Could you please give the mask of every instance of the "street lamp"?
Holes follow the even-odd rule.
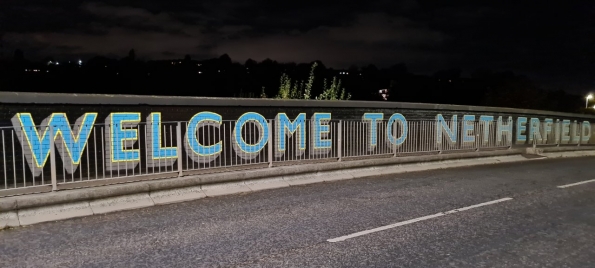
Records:
[[[594,95],[590,94],[586,97],[586,108],[588,108],[588,104],[589,100],[593,98],[593,96]]]

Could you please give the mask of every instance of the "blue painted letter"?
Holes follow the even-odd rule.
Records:
[[[382,122],[378,122],[383,120],[383,113],[365,113],[363,116],[362,121],[363,119],[364,124],[369,124],[368,133],[368,146],[367,146],[369,151],[373,150],[373,148],[377,146],[377,124]]]
[[[108,147],[106,151],[106,170],[111,170],[134,169],[138,164],[140,160],[140,149],[134,148],[134,145],[138,139],[138,131],[137,127],[141,117],[140,113],[111,113],[106,119],[106,127],[105,131],[106,141]]]
[[[236,153],[243,159],[252,159],[258,156],[259,152],[265,147],[269,140],[269,126],[265,118],[260,114],[253,112],[249,112],[242,115],[237,121],[233,133],[233,147]],[[251,123],[254,127],[248,127],[247,135],[244,136],[252,140],[250,142],[257,141],[254,143],[249,143],[245,141],[242,131],[247,123]]]
[[[302,155],[306,149],[306,113],[300,113],[292,123],[285,113],[278,113],[275,119],[276,122],[275,135],[277,138],[277,144],[275,152],[275,157],[280,157],[284,155],[286,150],[287,145],[286,139],[292,137],[296,133],[298,134],[293,138],[296,145],[293,149],[295,150],[294,154],[298,156]]]
[[[402,144],[406,141],[408,133],[408,126],[406,118],[402,114],[396,113],[389,118],[387,126],[387,135],[389,143],[393,145],[398,146]],[[397,126],[393,125],[396,123],[400,124],[400,131],[399,138],[396,138],[396,132]]]

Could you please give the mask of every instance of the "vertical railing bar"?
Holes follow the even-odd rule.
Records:
[[[342,130],[342,120],[339,120],[338,125],[337,135],[338,137],[338,146],[337,151],[338,157],[338,161],[341,161],[342,159],[342,149],[343,145]]]
[[[125,173],[124,171],[125,177],[128,177],[128,162],[130,161],[125,161]],[[122,124],[121,127],[125,129],[123,130],[129,130],[128,127],[124,126],[124,124]],[[125,147],[127,139],[124,143],[123,147],[126,149],[128,149],[126,146]],[[134,148],[134,143],[132,146],[133,150]],[[121,140],[122,140],[122,138],[118,139]],[[131,129],[132,129],[131,125],[130,128]],[[119,177],[120,177],[119,173],[118,176]],[[127,157],[123,157],[126,158],[127,160]],[[125,138],[125,137],[126,136],[122,137]]]
[[[63,174],[67,174],[68,173],[66,165],[67,164],[63,162],[65,161],[61,161],[62,163],[62,170]],[[72,169],[72,172],[70,174],[71,178],[71,182],[74,182],[74,175],[76,174],[76,170]],[[64,179],[63,182],[66,183],[66,175],[64,175]],[[66,145],[65,143],[61,145],[63,145],[63,146],[67,146]],[[55,142],[54,145],[55,147]],[[64,140],[63,141],[64,143]]]
[[[221,146],[224,146],[225,141],[222,139],[225,139],[225,135],[223,135],[223,133],[221,129],[221,126],[218,127],[220,128],[217,128],[218,139],[217,139],[220,143],[221,141]],[[217,162],[219,165],[219,167],[225,166],[223,164],[223,160],[224,162],[225,158],[222,159],[221,157],[225,156],[225,155],[222,149],[221,152],[219,155],[219,157]]]
[[[81,158],[79,162],[78,168],[79,172],[79,181],[82,181],[83,175],[82,168],[83,170],[82,163],[82,155],[81,153]],[[80,150],[84,150],[84,148],[83,147],[82,149],[80,143],[77,143],[76,145],[78,149],[78,152],[83,152]],[[69,163],[72,164],[73,174],[76,170],[74,166],[74,163]],[[66,146],[65,142],[66,142],[64,138],[63,140],[64,146]]]
[[[87,180],[91,179],[90,178],[90,162],[89,147],[87,143],[86,141],[84,148],[83,146],[83,148],[84,150],[86,146],[87,160]],[[93,130],[94,129],[90,130],[93,131]]]
[[[13,162],[13,174],[14,188],[17,188],[17,183],[18,185],[16,174],[16,163],[15,159],[16,159],[15,155],[14,140],[14,130],[15,129],[11,130],[11,138],[12,142],[11,143],[12,147],[12,151],[13,157],[12,156]],[[33,163],[34,165],[37,163]]]
[[[96,132],[97,134],[96,128],[93,129],[94,141],[94,151],[95,173],[95,179],[98,179],[98,172],[97,153],[97,145]]]
[[[149,159],[149,154],[148,156],[149,149],[148,151],[146,147],[145,149],[145,170],[146,174],[150,174],[149,169],[149,164],[150,162],[153,168],[153,161],[151,161]],[[142,131],[145,142],[145,147],[151,146],[151,142],[148,141],[147,134],[147,129],[149,124],[145,124],[143,129],[142,125],[141,124],[140,128]],[[142,162],[139,163],[140,169],[141,171],[142,169]],[[153,173],[154,173],[154,168],[152,169]]]
[[[139,167],[139,171],[142,175],[142,167],[141,146],[141,141],[140,132],[142,128],[143,123],[139,123],[137,126],[137,135],[136,143],[133,139],[132,143],[132,147],[133,151],[138,149],[138,154],[139,158],[138,161],[138,165],[136,165],[135,164],[137,160],[131,161],[130,162],[131,166],[130,170],[132,175],[126,174],[126,176],[135,176],[136,174],[136,167],[138,166]],[[132,130],[136,127],[130,126],[130,129]]]
[[[101,136],[101,142],[102,160],[102,167],[103,179],[105,179],[106,178],[105,173],[106,169],[105,168],[106,157],[105,146],[104,147],[105,141],[105,137],[104,139],[105,133],[104,135],[106,126],[108,129],[109,127],[109,125],[105,125],[102,130],[101,133],[100,138]]]
[[[577,147],[580,147],[582,142],[582,138],[583,134],[582,125],[577,122],[576,121],[575,126],[576,124],[575,131],[579,131],[580,133],[578,142]]]
[[[22,162],[23,180],[23,187],[27,187],[26,181],[26,177],[25,170],[26,172],[25,165],[25,159],[24,157],[25,153],[23,152],[21,153],[22,157]],[[24,131],[21,131],[21,139],[19,140],[23,141],[24,139],[23,140]],[[53,139],[53,137],[50,137],[50,139]],[[36,164],[32,165],[35,166],[35,165]]]
[[[116,164],[116,178],[119,177],[120,177],[120,161],[117,161]],[[119,139],[118,135],[115,136],[116,137],[111,137],[112,136],[114,135],[112,135],[110,135],[111,138],[112,140],[111,139],[110,143],[114,141],[114,139]],[[116,126],[112,126],[113,129]],[[115,132],[113,131],[112,131],[112,134]],[[113,163],[110,164],[113,166]],[[112,150],[112,148],[109,149]],[[117,126],[120,127],[122,126]]]
[[[356,130],[357,138],[357,151],[356,156],[358,157],[362,156],[362,144],[361,137],[362,135],[360,127],[360,122],[355,121]]]
[[[158,135],[158,149],[164,144],[167,146],[167,126],[162,124],[161,126],[158,125]],[[157,170],[157,174],[161,174],[162,172],[162,167],[165,165],[162,161],[163,156],[161,154],[160,150],[158,150],[157,153],[156,158],[157,156],[157,164],[158,168]],[[153,158],[155,158],[155,154],[156,152],[153,152]],[[164,167],[165,170],[167,168],[165,167]],[[153,129],[153,127],[150,128]]]
[[[350,142],[347,142],[347,150],[345,154],[345,156],[349,157],[350,156],[352,155],[353,147],[353,143],[355,142],[352,137],[353,135],[353,129],[351,126],[351,121],[349,120],[345,120],[345,130],[342,132],[345,132],[345,140]]]
[[[136,160],[131,162],[132,166],[131,168],[132,172],[132,176],[136,176],[136,170],[137,166],[138,166],[139,172],[138,176],[142,174],[142,160],[141,151],[142,153],[141,146],[142,146],[141,139],[141,135],[142,123],[138,123],[136,131],[137,132],[136,136],[137,138],[136,141],[138,142],[133,143],[132,149],[133,147],[133,149],[138,149],[138,157],[139,157],[138,161],[138,165],[135,164]],[[138,147],[136,148],[134,144],[137,144]]]
[[[349,120],[345,120],[344,122],[344,126],[345,126],[343,130],[345,141],[345,145],[344,155],[345,157],[349,157],[350,156],[351,148],[352,144],[349,139],[350,135],[350,122]]]
[[[35,179],[36,164],[33,164],[32,167],[32,182],[33,186],[36,186],[36,177]],[[43,186],[43,170],[45,165],[41,166],[43,167],[40,167],[41,172],[41,176],[42,184]],[[42,143],[40,143],[39,146],[40,148],[38,149],[42,149]],[[23,151],[22,150],[23,156],[25,151]],[[25,168],[25,165],[24,166]]]
[[[226,137],[226,133],[225,122],[222,122],[223,125],[222,126],[223,132],[220,131],[220,138],[222,145],[223,146],[221,155],[222,157],[222,166],[227,166],[227,156],[225,148],[231,146],[231,143],[226,144],[225,140],[227,136]]]
[[[331,129],[332,131],[330,136],[333,141],[331,148],[331,158],[337,158],[336,147],[337,149],[338,143],[337,145],[338,137],[336,136],[337,134],[337,122],[335,121],[333,122],[331,122]]]
[[[181,122],[177,121],[176,132],[177,152],[177,158],[178,176],[182,177],[181,176],[183,175],[182,150],[182,140],[181,131],[182,127],[181,126]]]
[[[363,128],[365,127],[363,122],[359,121],[356,121],[356,123],[358,127],[358,132],[360,143],[359,152],[359,156],[362,157],[362,156],[366,156],[367,152],[367,140],[365,136],[366,136],[364,132],[367,132],[367,129]]]
[[[206,144],[207,140],[206,142],[205,130],[206,126],[202,126],[200,129],[202,132],[201,139],[202,137],[202,144]],[[207,160],[206,163],[203,163],[203,169],[205,169],[207,168],[209,164]],[[197,137],[197,139],[199,144],[201,144],[200,141],[200,139],[199,141]],[[200,169],[200,163],[198,168]]]
[[[173,125],[169,124],[170,134],[170,143],[168,148],[174,147],[173,146],[173,131],[172,126]],[[173,172],[173,162],[172,163],[169,167],[171,167],[171,168]],[[168,160],[170,159],[174,159],[170,156],[168,156]],[[171,161],[175,161],[176,160],[171,160]]]
[[[53,127],[51,125],[50,128],[50,161],[51,175],[52,191],[56,191],[57,189],[56,166],[55,152],[54,137],[53,139],[54,135]]]
[[[227,134],[229,137],[229,142],[230,146],[228,146],[229,158],[230,162],[230,166],[234,166],[235,159],[237,156],[233,154],[233,142],[234,137],[233,128],[232,126],[234,121],[229,119],[228,124],[229,122]]]
[[[6,158],[5,139],[5,133],[4,135],[5,130],[2,130],[2,144],[3,160],[4,178],[5,189],[8,189],[8,185],[7,181],[8,181],[7,173]]]
[[[228,121],[229,123],[229,133],[230,145],[232,146],[228,146],[229,148],[230,166],[234,166],[234,164],[233,164],[236,156],[233,154],[232,149],[233,144],[234,134],[232,130],[232,122],[234,121]]]
[[[268,134],[269,132],[268,143],[268,159],[270,169],[272,166],[273,168],[273,146],[272,146],[274,138],[273,135],[273,121],[269,119]]]
[[[212,144],[211,141],[211,136],[210,128],[206,127],[203,127],[203,140],[206,139],[205,144]],[[206,168],[210,169],[211,167],[212,169],[211,163],[212,159],[210,154],[208,157],[207,155],[207,161]],[[207,128],[206,131],[206,135],[205,132],[205,128]]]
[[[35,171],[36,165],[34,165],[36,164],[32,165],[32,185],[34,186],[36,185],[35,180]],[[24,161],[23,162],[23,172],[25,172],[25,165],[26,167],[25,161]],[[24,155],[24,151],[22,151],[23,159],[24,160]],[[43,167],[40,168],[43,170]],[[41,144],[40,142],[40,146],[41,148]],[[23,134],[23,132],[20,133]]]

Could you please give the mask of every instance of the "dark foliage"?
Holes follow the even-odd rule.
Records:
[[[218,58],[198,61],[192,59],[189,54],[182,59],[151,61],[142,61],[136,58],[134,49],[131,49],[126,58],[116,59],[98,56],[83,62],[75,61],[57,61],[49,56],[40,62],[28,61],[22,50],[15,51],[13,59],[0,60],[0,91],[75,93],[130,94],[223,97],[259,97],[263,89],[267,96],[275,96],[278,92],[281,74],[285,73],[294,79],[307,80],[312,63],[280,63],[269,59],[259,62],[249,59],[243,64],[235,62],[226,54]],[[319,61],[314,75],[319,79],[315,80],[313,89],[322,89],[323,78],[329,80],[335,76],[342,80],[342,85],[352,96],[352,100],[382,100],[379,90],[388,89],[389,101],[491,106],[550,110],[554,111],[591,113],[592,109],[584,109],[584,100],[581,96],[571,95],[562,90],[550,91],[541,89],[528,78],[508,72],[492,72],[488,70],[478,70],[468,78],[463,78],[459,68],[439,71],[432,76],[411,74],[403,63],[386,68],[380,69],[373,65],[361,67],[353,66],[345,70],[335,70],[327,67]],[[314,91],[311,96],[318,96],[321,92]]]

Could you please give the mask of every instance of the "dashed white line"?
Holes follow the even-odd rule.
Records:
[[[452,210],[431,215],[421,217],[388,225],[376,228],[355,233],[335,238],[329,239],[327,241],[332,243],[337,242],[345,241],[345,240],[369,234],[385,230],[418,222],[447,215],[456,213],[480,207],[494,204],[514,199],[508,197],[500,199],[482,203],[457,209]]]
[[[565,188],[574,186],[588,183],[593,182],[595,182],[595,179],[591,180],[590,180],[574,183],[565,185],[557,186],[559,188]]]

